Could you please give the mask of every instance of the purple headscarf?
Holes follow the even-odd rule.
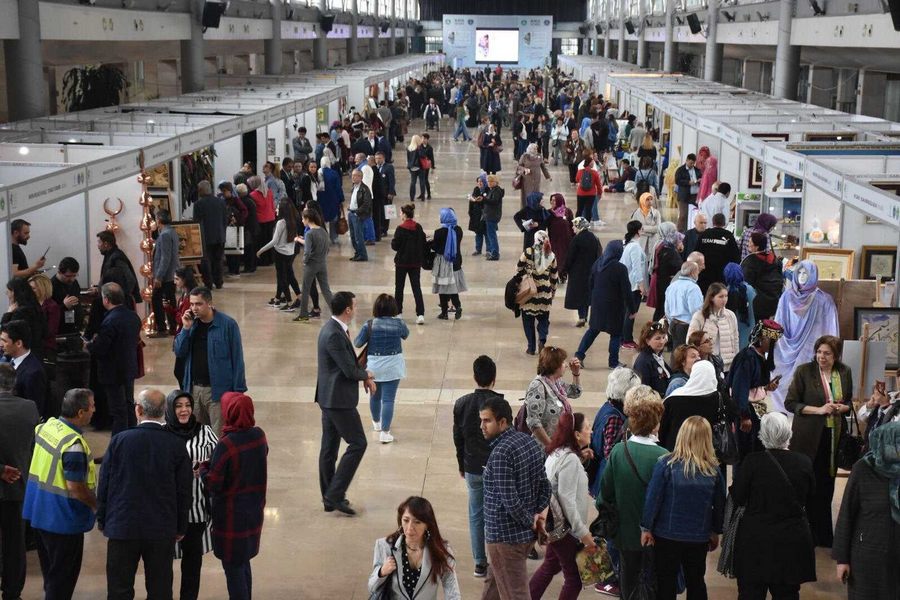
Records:
[[[761,232],[768,234],[777,223],[777,217],[768,213],[762,213],[758,215],[753,230]]]

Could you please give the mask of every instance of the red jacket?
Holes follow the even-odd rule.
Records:
[[[578,196],[602,196],[602,183],[599,174],[593,168],[587,169],[591,174],[593,185],[590,190],[586,190],[582,189],[581,182],[585,169],[582,168],[578,170],[575,180],[576,188]]]
[[[258,221],[261,224],[275,221],[276,217],[273,193],[271,189],[268,189],[264,198],[260,190],[253,190],[250,195],[256,205]]]

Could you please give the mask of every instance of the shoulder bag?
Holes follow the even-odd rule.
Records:
[[[337,231],[338,235],[342,235],[346,234],[349,230],[349,225],[346,217],[344,207],[342,203],[340,211],[340,214],[337,221]]]
[[[713,445],[719,460],[722,464],[729,465],[736,465],[739,461],[739,452],[734,424],[728,417],[726,413],[724,401],[720,392],[717,414],[717,419],[712,428],[713,438]]]
[[[512,187],[516,190],[521,190],[523,186],[523,178],[521,174],[516,174],[512,181]]]
[[[598,505],[598,515],[589,527],[590,533],[596,537],[608,539],[616,536],[619,525],[619,517],[617,509],[614,503],[606,501]],[[644,480],[641,476],[634,462],[627,445],[627,441],[623,441],[623,449],[625,456],[634,475],[641,483],[646,488],[649,482]]]
[[[837,444],[835,465],[839,468],[846,470],[851,470],[853,466],[861,457],[865,441],[863,437],[858,435],[854,435],[853,428],[855,425],[857,433],[861,432],[858,422],[856,411],[851,402],[849,418],[841,417],[845,419],[845,426],[842,430]]]
[[[549,501],[549,507],[546,526],[548,541],[552,543],[560,540],[570,533],[571,529],[571,525],[565,515],[556,494],[551,493]],[[551,475],[551,480],[558,476],[558,464]]]
[[[515,300],[517,305],[521,306],[537,295],[537,286],[531,274],[527,273],[521,277]]]

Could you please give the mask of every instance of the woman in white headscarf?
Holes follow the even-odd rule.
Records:
[[[664,400],[664,411],[660,426],[658,435],[662,446],[670,450],[674,449],[677,436],[682,424],[690,417],[695,415],[704,417],[712,426],[716,421],[720,398],[718,390],[718,382],[714,366],[708,361],[698,361],[692,366],[690,376],[687,383],[677,389]]]
[[[538,344],[537,351],[544,347],[549,331],[549,313],[558,283],[558,270],[555,256],[551,248],[548,234],[544,229],[535,232],[533,245],[526,248],[520,257],[517,266],[517,276],[521,278],[527,276],[532,276],[538,292],[520,306],[527,343],[526,354],[536,355],[536,336]]]

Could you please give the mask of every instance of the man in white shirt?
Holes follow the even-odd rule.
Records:
[[[721,214],[725,215],[727,223],[733,221],[730,196],[731,189],[730,184],[721,181],[718,185],[717,192],[703,200],[700,209],[707,217],[708,221],[712,222],[714,214]]]
[[[368,164],[367,155],[363,153],[358,153],[354,156],[356,165],[354,170],[359,170],[362,174],[362,182],[371,190],[374,176],[372,169]]]

